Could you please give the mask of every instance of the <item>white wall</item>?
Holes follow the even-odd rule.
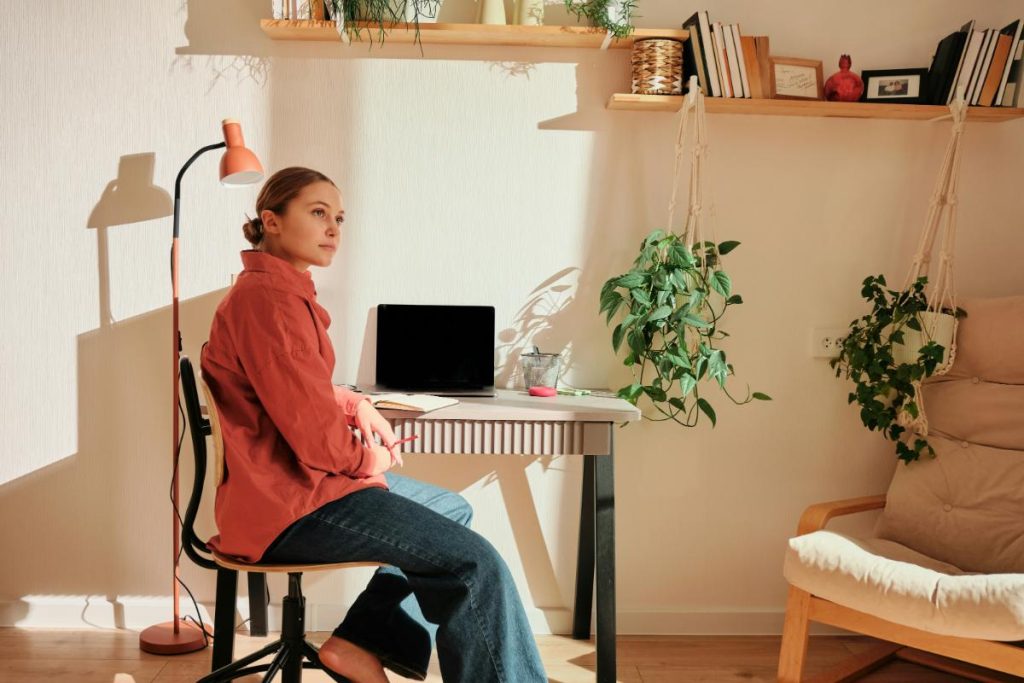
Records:
[[[338,382],[372,381],[372,308],[379,302],[494,304],[498,313],[498,381],[513,382],[516,355],[533,342],[571,357],[566,381],[577,386],[622,386],[630,375],[614,356],[596,303],[600,283],[630,266],[638,240],[665,220],[675,116],[604,110],[608,94],[628,88],[628,52],[456,47],[387,45],[384,50],[270,42],[257,28],[271,3],[251,0],[128,3],[100,0],[61,7],[32,4],[10,14],[0,62],[3,212],[0,221],[0,413],[4,417],[0,491],[0,623],[145,625],[168,615],[170,545],[167,489],[170,466],[168,303],[169,196],[178,166],[198,147],[218,140],[220,118],[241,118],[248,143],[272,170],[296,163],[322,169],[344,192],[348,217],[341,251],[332,267],[316,274],[321,301],[332,314]],[[881,491],[895,463],[891,447],[863,429],[826,364],[806,353],[811,327],[843,325],[860,312],[859,281],[877,271],[900,283],[919,232],[949,124],[713,115],[710,119],[718,238],[744,242],[727,263],[746,304],[730,313],[728,351],[742,382],[773,395],[775,402],[735,408],[717,400],[719,427],[687,430],[670,423],[645,423],[620,430],[617,447],[618,600],[622,632],[777,632],[786,589],[780,573],[784,542],[808,502]],[[509,562],[537,630],[566,631],[573,590],[580,465],[576,459],[411,456],[404,472],[464,492],[477,510],[475,528],[494,542]],[[771,35],[772,54],[822,59],[828,76],[842,51],[852,53],[855,69],[927,66],[936,42],[966,19],[964,6],[951,0],[847,3],[744,2],[705,2],[714,20],[739,21],[745,33]],[[1024,291],[1017,182],[1024,167],[1021,122],[968,127],[961,191],[957,273],[961,294],[1002,295]],[[244,245],[239,227],[257,190],[225,191],[215,182],[216,155],[206,155],[186,177],[183,206],[183,334],[194,358]],[[308,579],[313,628],[330,628],[365,577],[335,574]],[[665,0],[642,0],[640,26],[675,26],[693,10]],[[1024,3],[1003,1],[971,6],[980,26],[1001,26],[1024,13]],[[213,577],[184,561],[183,574],[199,599],[213,600]],[[472,14],[472,5],[448,0],[445,19]],[[564,10],[551,5],[548,23],[566,22]],[[111,212],[113,197],[129,209]]]

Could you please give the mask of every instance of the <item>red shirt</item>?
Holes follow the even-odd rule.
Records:
[[[351,428],[358,403],[368,397],[331,384],[336,357],[326,331],[331,321],[327,311],[318,304],[310,273],[300,273],[283,259],[249,249],[241,254],[244,267],[214,316],[209,339],[201,355],[201,370],[217,405],[224,439],[225,463],[224,477],[216,492],[215,517],[219,533],[208,541],[219,553],[257,562],[271,542],[291,523],[328,502],[368,487],[388,488],[383,475],[368,476],[375,461]]]

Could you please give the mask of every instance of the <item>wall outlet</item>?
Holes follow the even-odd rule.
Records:
[[[848,328],[814,328],[811,333],[811,345],[810,352],[812,357],[819,358],[835,358],[839,356],[843,339],[848,332]]]

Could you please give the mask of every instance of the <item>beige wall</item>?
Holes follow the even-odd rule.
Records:
[[[218,140],[221,117],[241,118],[248,142],[271,169],[299,163],[327,171],[344,191],[348,215],[341,253],[331,268],[315,274],[322,302],[332,314],[338,382],[372,381],[372,309],[379,302],[492,304],[497,308],[499,381],[513,381],[513,359],[530,343],[571,358],[566,381],[577,386],[619,386],[627,381],[597,311],[597,292],[604,279],[627,268],[639,239],[665,219],[675,118],[670,115],[606,111],[607,95],[628,88],[628,52],[427,47],[427,60],[415,48],[390,45],[382,51],[268,41],[256,26],[271,4],[249,0],[127,3],[99,0],[61,9],[34,4],[9,16],[0,67],[4,210],[0,219],[0,413],[4,417],[0,484],[0,623],[145,625],[166,616],[170,587],[168,299],[169,197],[177,168],[196,148]],[[808,357],[810,328],[843,325],[860,312],[859,281],[875,271],[901,282],[925,211],[949,126],[945,123],[710,116],[718,238],[744,242],[727,263],[746,305],[732,310],[728,351],[742,381],[775,397],[773,403],[735,408],[718,401],[718,429],[648,422],[619,431],[617,466],[619,610],[622,632],[777,632],[783,603],[782,550],[800,511],[810,501],[881,491],[895,463],[890,446],[862,428],[824,361]],[[413,456],[404,472],[464,492],[477,511],[475,527],[499,547],[515,575],[537,631],[565,631],[572,600],[580,474],[578,460]],[[739,21],[745,33],[770,35],[774,54],[822,59],[828,76],[842,51],[852,53],[856,69],[928,65],[935,43],[973,13],[982,26],[1001,26],[1024,13],[1022,2],[924,2],[789,2],[707,2],[713,19]],[[969,126],[961,189],[957,274],[961,294],[1009,294],[1024,291],[1018,186],[1024,164],[1023,123]],[[241,214],[252,207],[256,190],[225,191],[215,181],[216,156],[207,154],[186,177],[183,209],[184,337],[193,357],[239,258]],[[322,575],[308,581],[313,627],[330,628],[365,576]],[[641,26],[673,26],[691,12],[668,0],[643,0]],[[184,562],[183,574],[199,599],[212,600],[212,577]],[[472,14],[472,6],[448,0],[446,19]],[[551,24],[565,13],[552,5]]]

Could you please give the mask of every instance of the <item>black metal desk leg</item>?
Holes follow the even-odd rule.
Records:
[[[594,556],[594,538],[595,530],[594,507],[594,456],[585,454],[584,459],[577,567],[572,638],[577,639],[589,639],[591,631],[591,616],[593,600],[594,574],[595,561]]]
[[[610,455],[596,456],[595,471],[597,615],[596,647],[597,661],[597,683],[616,683],[616,618],[614,498],[613,464],[614,446],[612,442]]]
[[[268,632],[268,621],[267,617],[269,598],[266,576],[263,572],[247,572],[248,594],[250,613],[249,631],[251,636],[264,637]]]

